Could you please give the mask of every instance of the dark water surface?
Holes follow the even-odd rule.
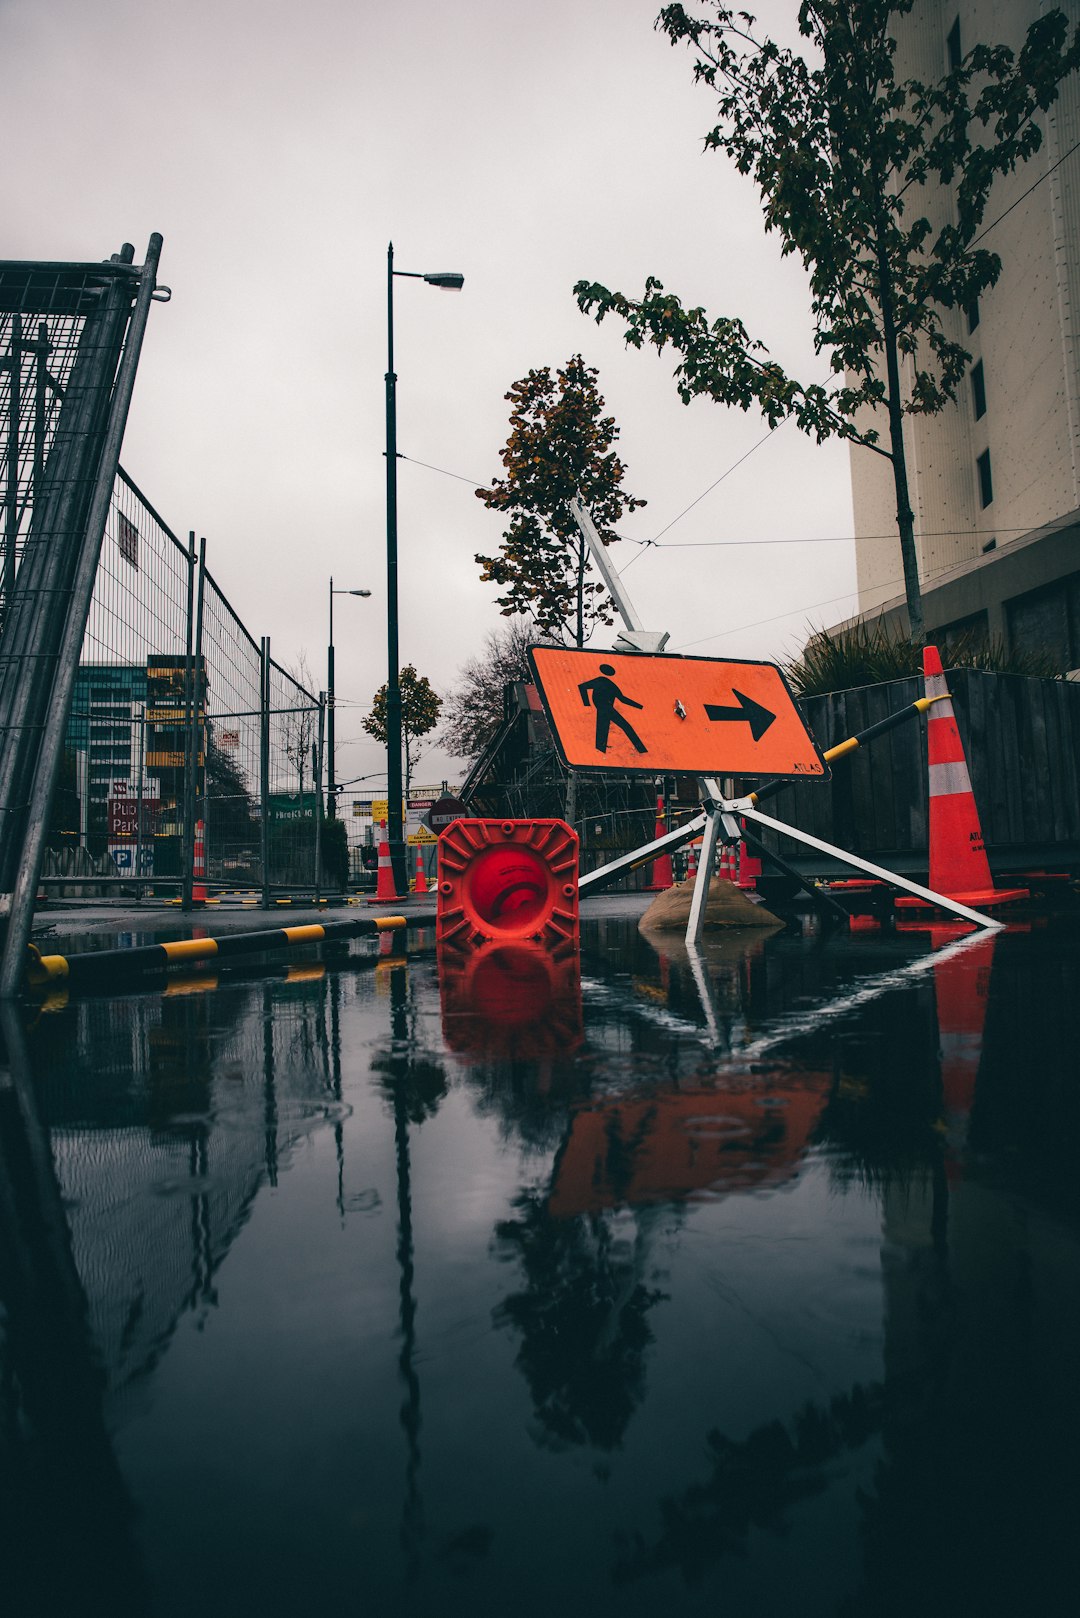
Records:
[[[347,951],[298,968],[53,1005],[5,1024],[9,1062],[0,1077],[0,1582],[8,1613],[531,1615],[1057,1613],[1076,1611],[1080,1433],[1080,922],[1072,915],[958,947],[953,935],[725,938],[708,943],[699,973],[677,943],[660,952],[623,919],[586,923],[579,964],[504,953],[440,975],[434,953],[413,947],[407,961]]]

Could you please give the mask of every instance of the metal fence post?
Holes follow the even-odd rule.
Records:
[[[315,827],[314,854],[315,867],[314,878],[314,901],[317,906],[320,902],[322,843],[321,837],[322,821],[322,772],[324,741],[324,728],[326,713],[326,693],[320,691],[318,701],[318,727],[313,772]]]
[[[138,727],[139,743],[137,786],[136,878],[135,895],[137,902],[141,901],[143,894],[142,882],[143,866],[144,763],[145,759],[145,725],[146,703],[139,704]]]
[[[193,881],[195,772],[196,766],[194,668],[196,561],[195,532],[189,531],[187,560],[188,565],[185,668],[184,684],[185,746],[185,762],[181,849],[181,908],[185,911],[191,910]]]
[[[262,908],[270,908],[269,858],[269,812],[270,722],[270,637],[262,637],[261,644],[260,743],[261,849],[262,879]]]

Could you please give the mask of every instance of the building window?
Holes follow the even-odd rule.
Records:
[[[947,36],[947,51],[948,65],[951,72],[956,69],[962,64],[962,53],[960,33],[960,20],[957,16]]]
[[[968,329],[969,334],[973,333],[979,325],[980,321],[980,312],[978,298],[976,297],[968,307],[966,312]]]
[[[1005,603],[1009,645],[1021,651],[1040,654],[1051,659],[1062,672],[1080,665],[1080,574],[1074,574],[1063,579]]]
[[[975,418],[979,419],[986,414],[986,396],[983,360],[979,360],[971,370],[971,378]]]
[[[979,486],[979,492],[981,505],[984,509],[991,504],[993,499],[993,492],[990,453],[987,449],[977,459],[977,467]]]

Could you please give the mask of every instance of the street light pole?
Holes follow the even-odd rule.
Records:
[[[327,661],[327,819],[336,818],[335,735],[335,675],[333,621],[333,598],[335,594],[369,597],[371,592],[365,589],[352,590],[346,589],[334,590],[332,575],[329,582],[329,635]]]
[[[385,377],[386,397],[386,481],[388,670],[386,715],[388,766],[387,803],[387,836],[397,892],[408,892],[402,817],[402,722],[399,666],[396,434],[396,375],[394,369],[393,334],[393,281],[395,276],[420,279],[444,290],[460,290],[465,277],[457,272],[404,272],[394,268],[393,242],[388,245],[387,266],[387,368]]]

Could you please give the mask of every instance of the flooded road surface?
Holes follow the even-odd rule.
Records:
[[[697,968],[677,943],[656,949],[625,919],[586,923],[579,963],[508,951],[445,970],[414,939],[406,961],[356,947],[304,965],[52,1005],[5,1023],[9,1063],[0,1078],[0,1515],[5,1611],[23,1614],[551,1615],[1069,1613],[1075,1610],[1080,1402],[1080,922],[1072,915],[958,947],[951,935],[714,937]]]

